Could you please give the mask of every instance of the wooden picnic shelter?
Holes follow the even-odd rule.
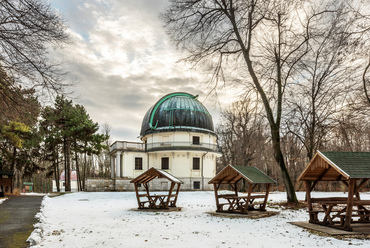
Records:
[[[225,212],[234,213],[247,214],[249,210],[256,210],[265,211],[267,201],[271,184],[275,183],[275,181],[264,173],[255,167],[234,166],[228,165],[213,178],[209,181],[209,185],[213,183],[217,209],[216,212]],[[249,186],[247,195],[239,195],[238,184],[243,178]],[[233,191],[231,194],[223,194],[219,192],[220,185],[230,185]],[[253,191],[257,185],[265,185],[265,192],[261,194],[254,194]],[[254,201],[257,199],[261,199],[262,203]]]
[[[12,195],[13,192],[13,186],[14,172],[6,171],[4,171],[0,170],[0,186],[5,192],[7,188],[9,190]],[[1,193],[4,194],[4,192]]]
[[[298,179],[305,183],[307,201],[309,217],[309,222],[328,226],[345,230],[352,231],[351,224],[356,223],[370,223],[370,200],[361,200],[360,194],[361,190],[368,182],[370,178],[370,152],[339,152],[335,151],[329,152],[322,152],[318,151],[302,173]],[[317,184],[323,181],[337,181],[342,183],[348,188],[348,193],[346,197],[331,197],[313,198],[311,194]]]
[[[137,200],[139,209],[167,209],[170,207],[176,207],[177,198],[179,193],[180,187],[182,183],[181,181],[169,173],[165,171],[153,167],[148,170],[137,177],[129,183],[134,183]],[[149,188],[149,184],[152,180],[158,178],[164,178],[171,182],[171,185],[168,194],[152,194]],[[139,187],[140,183],[144,188],[146,193],[139,193]],[[175,189],[176,185],[178,187]]]

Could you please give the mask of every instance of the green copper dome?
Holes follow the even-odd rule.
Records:
[[[197,100],[197,97],[187,93],[178,92],[169,94],[163,97],[148,110],[143,120],[140,136],[144,136],[148,134],[160,132],[177,131],[187,131],[211,133],[214,134],[214,129],[212,117],[202,103]]]

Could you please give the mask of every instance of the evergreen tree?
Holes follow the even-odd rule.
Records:
[[[86,159],[87,155],[100,154],[103,148],[107,148],[103,144],[109,137],[108,135],[98,134],[99,127],[98,123],[93,122],[86,110],[82,105],[74,105],[72,101],[67,99],[63,96],[58,96],[55,100],[55,106],[44,108],[42,115],[43,119],[41,122],[42,129],[44,130],[45,140],[46,158],[53,163],[51,173],[54,173],[58,186],[59,184],[58,180],[59,170],[59,145],[63,145],[63,152],[65,172],[65,191],[71,191],[71,181],[70,174],[72,157],[76,167],[78,185],[78,189],[82,191],[85,187],[86,172],[87,166]],[[83,153],[85,156],[85,161],[81,169],[80,167],[80,158]]]

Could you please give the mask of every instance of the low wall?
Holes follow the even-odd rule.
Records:
[[[116,191],[134,191],[134,184],[130,183],[131,179],[124,179],[122,178],[118,179],[96,178],[89,178],[86,182],[86,190],[89,192],[93,192]],[[209,191],[213,190],[213,185],[208,183],[212,178],[204,178],[204,187],[202,187],[202,178],[179,178],[183,183],[180,188],[180,190],[187,190],[185,191],[194,190],[204,190]],[[170,182],[166,179],[154,179],[149,183],[150,190],[159,191],[164,190],[168,190],[170,186]],[[200,189],[194,189],[194,183],[195,182],[199,182],[195,184],[199,184]],[[141,185],[140,190],[145,190]]]

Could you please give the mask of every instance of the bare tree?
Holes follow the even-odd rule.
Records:
[[[68,37],[65,32],[64,19],[52,9],[47,1],[43,0],[2,0],[0,3],[0,69],[5,71],[17,84],[21,84],[25,88],[35,88],[44,89],[50,92],[59,92],[66,85],[61,82],[61,79],[64,74],[60,66],[60,62],[52,61],[49,56],[49,50],[59,48],[68,41]]]
[[[326,13],[315,20],[315,25],[308,30],[310,38],[308,44],[309,49],[306,56],[300,60],[297,67],[301,75],[298,81],[288,88],[289,94],[287,98],[287,109],[290,111],[286,118],[288,130],[299,138],[305,148],[308,160],[311,160],[316,151],[320,147],[325,136],[333,126],[335,121],[335,114],[339,112],[346,107],[345,102],[347,95],[353,91],[356,81],[357,69],[353,64],[362,58],[353,53],[358,52],[357,43],[351,43],[353,37],[352,30],[357,19],[354,15],[345,14],[348,12],[348,6],[341,4],[334,12]],[[316,8],[322,8],[321,5]]]
[[[369,108],[367,111],[363,111],[363,113],[355,112],[351,110],[347,111],[343,111],[337,118],[337,124],[328,135],[330,136],[330,140],[325,145],[326,148],[331,150],[348,151],[352,151],[356,152],[361,151],[370,151],[370,123],[367,121],[363,121],[369,119]]]
[[[220,144],[222,148],[223,154],[222,160],[224,166],[230,164],[242,166],[248,166],[251,161],[255,159],[256,153],[259,147],[263,146],[267,139],[263,135],[263,122],[261,116],[256,115],[256,105],[249,99],[244,100],[235,102],[228,108],[221,112],[221,123],[217,129]]]
[[[213,75],[211,79],[214,83],[230,81],[230,66],[234,66],[234,74],[237,78],[237,82],[247,81],[252,82],[253,88],[257,91],[265,109],[265,114],[270,126],[274,157],[280,169],[286,189],[288,201],[293,202],[297,201],[292,181],[286,167],[281,146],[281,125],[283,117],[284,103],[288,89],[296,84],[302,77],[300,70],[303,59],[308,57],[313,50],[319,51],[319,59],[314,64],[325,67],[315,71],[315,91],[311,96],[323,92],[316,87],[328,80],[326,73],[330,72],[333,77],[338,68],[324,64],[330,61],[330,54],[327,49],[320,51],[320,44],[332,52],[343,52],[348,54],[348,50],[343,49],[339,51],[335,46],[330,47],[330,35],[334,34],[338,40],[338,32],[343,35],[340,45],[345,46],[348,41],[353,42],[358,45],[366,28],[361,27],[360,22],[352,26],[353,30],[348,34],[341,29],[344,25],[330,25],[327,33],[327,21],[343,23],[349,12],[352,18],[358,16],[354,6],[358,9],[361,2],[352,6],[346,1],[320,1],[320,8],[316,5],[316,1],[278,0],[259,1],[255,0],[198,0],[178,1],[172,0],[168,8],[162,16],[167,25],[168,32],[178,47],[184,49],[189,55],[184,60],[189,61],[199,66],[206,64],[213,66]],[[338,55],[331,57],[337,61],[345,56]],[[350,40],[346,39],[346,35],[353,35]],[[304,63],[309,67],[313,63]],[[343,18],[335,18],[343,14]],[[314,71],[310,68],[307,72]]]
[[[274,157],[280,169],[287,192],[287,198],[289,202],[297,202],[294,187],[288,172],[281,149],[280,132],[285,88],[288,83],[294,80],[295,71],[298,61],[307,53],[308,47],[307,42],[309,38],[306,31],[313,16],[319,15],[319,13],[308,13],[303,17],[304,2],[291,0],[285,1],[274,0],[266,1],[251,0],[247,1],[217,0],[192,1],[172,1],[169,7],[163,15],[170,35],[177,45],[189,52],[189,56],[185,59],[196,64],[206,60],[214,64],[214,79],[225,79],[225,70],[232,61],[241,69],[239,75],[252,81],[253,85],[258,92],[264,106],[266,117],[270,126]]]
[[[369,61],[366,66],[362,76],[363,86],[365,94],[365,96],[369,104],[370,104],[370,92],[369,94],[368,89],[370,82],[370,81],[367,76],[368,71],[370,67],[370,58]]]
[[[298,138],[294,135],[289,132],[282,136],[282,149],[286,160],[287,168],[294,182],[298,183],[296,181],[296,180],[299,176],[307,164],[307,160],[305,160],[305,154],[303,150],[304,149],[302,144]],[[298,188],[302,185],[300,184],[299,184]]]

